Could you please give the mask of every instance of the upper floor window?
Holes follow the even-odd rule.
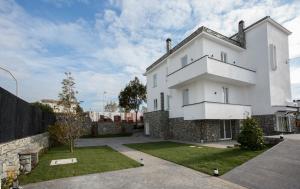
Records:
[[[183,89],[183,105],[188,105],[189,103],[189,89],[185,89],[184,91]]]
[[[276,70],[277,68],[277,59],[276,46],[274,44],[270,44],[269,46],[270,50],[270,61],[272,70]]]
[[[223,87],[223,93],[224,103],[228,104],[229,102],[229,89],[225,87]]]
[[[157,74],[154,74],[153,77],[153,87],[157,87]]]
[[[153,108],[155,112],[157,110],[158,106],[158,104],[157,99],[154,99],[154,108]]]
[[[182,67],[186,66],[188,63],[188,59],[187,55],[183,56],[181,59],[181,63]]]
[[[222,51],[221,54],[221,61],[227,63],[227,53]]]

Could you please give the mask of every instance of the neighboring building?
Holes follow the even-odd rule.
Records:
[[[53,110],[56,113],[64,113],[65,111],[63,106],[59,104],[59,101],[58,100],[48,99],[44,99],[40,101],[40,103],[49,105]],[[75,111],[76,105],[75,103],[72,107],[73,111]]]
[[[93,122],[96,122],[100,120],[102,115],[103,116],[106,118],[111,118],[109,119],[114,120],[114,116],[119,116],[122,118],[120,119],[124,121],[131,122],[129,121],[135,122],[136,119],[135,112],[126,112],[128,113],[120,112],[103,112],[89,111],[89,116]],[[141,121],[141,117],[143,117],[143,113],[142,112],[138,112],[137,119],[138,117],[138,121]]]
[[[281,132],[293,132],[294,127],[293,114],[297,109],[291,99],[291,87],[290,80],[288,36],[292,33],[269,17],[265,17],[244,29],[244,22],[240,21],[238,25],[238,33],[230,37],[225,36],[203,26],[198,29],[174,47],[171,47],[171,39],[166,39],[166,53],[146,69],[147,85],[147,95],[148,111],[145,115],[145,132],[150,136],[195,141],[215,141],[235,138],[239,132],[242,120],[249,116],[257,117],[266,135]]]

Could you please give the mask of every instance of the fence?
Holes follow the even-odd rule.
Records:
[[[34,135],[45,132],[47,129],[48,125],[53,124],[55,120],[55,115],[49,113],[43,112],[38,108],[33,106],[25,101],[19,98],[7,91],[0,87],[0,143],[22,138]]]

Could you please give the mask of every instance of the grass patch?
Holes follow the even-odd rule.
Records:
[[[107,146],[101,147],[92,147],[76,148],[73,154],[69,152],[67,147],[56,147],[51,149],[40,157],[39,163],[37,167],[29,174],[20,176],[19,180],[22,185],[32,183],[61,178],[81,175],[123,169],[136,167],[140,166],[139,163],[127,157]],[[51,160],[59,159],[63,159],[66,158],[77,158],[77,163],[73,164],[50,166]]]
[[[118,137],[127,137],[132,136],[132,133],[120,133],[118,134],[112,134],[98,135],[94,136],[90,135],[85,135],[80,138],[103,138]]]
[[[206,173],[212,175],[214,168],[218,168],[221,175],[240,165],[254,157],[263,152],[267,149],[257,151],[253,151],[243,150],[239,148],[233,148],[223,149],[201,146],[203,148],[189,147],[190,145],[186,144],[171,142],[167,142],[162,142],[141,143],[133,144],[126,144],[126,146],[169,161],[191,168],[198,171]]]

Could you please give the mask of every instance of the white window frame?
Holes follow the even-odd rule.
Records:
[[[221,52],[221,60],[222,62],[227,63],[228,61],[228,57],[226,52],[222,51]]]
[[[154,99],[153,104],[154,102],[154,107],[153,108],[155,112],[158,108],[158,103],[157,99]]]
[[[157,87],[157,74],[153,74],[153,88]]]
[[[183,67],[187,65],[188,65],[188,56],[186,55],[182,57],[181,58],[181,66]]]
[[[182,95],[182,102],[183,106],[190,104],[189,103],[189,89],[184,89]]]

